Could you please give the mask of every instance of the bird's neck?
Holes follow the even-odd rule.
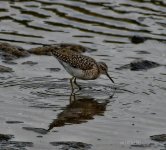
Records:
[[[100,63],[97,63],[99,74],[99,75],[103,74],[103,71],[100,66]]]

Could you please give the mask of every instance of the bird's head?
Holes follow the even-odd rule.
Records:
[[[105,75],[114,83],[113,79],[112,79],[108,73],[108,66],[103,62],[98,62],[98,65],[100,73]]]

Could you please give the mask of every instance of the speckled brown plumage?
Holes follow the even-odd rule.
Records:
[[[59,60],[60,60],[69,64],[73,67],[76,68],[83,70],[89,70],[93,68],[93,65],[97,64],[96,63],[96,62],[93,58],[83,55],[79,55],[81,54],[76,52],[69,50],[71,49],[63,48],[65,49],[57,50],[52,50],[53,55]]]

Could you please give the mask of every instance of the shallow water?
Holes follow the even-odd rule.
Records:
[[[145,71],[116,70],[115,69],[132,61],[139,58],[153,61],[162,64],[166,64],[166,51],[165,47],[166,41],[166,0],[127,0],[123,1],[119,0],[108,0],[98,1],[86,0],[82,1],[70,0],[53,0],[19,1],[21,0],[10,1],[0,0],[0,42],[7,42],[23,47],[27,49],[45,44],[66,43],[72,43],[84,45],[93,50],[85,54],[91,56],[97,60],[106,62],[109,67],[109,72],[116,83],[117,91],[113,98],[109,96],[113,93],[113,85],[106,77],[102,77],[94,81],[78,81],[83,86],[83,90],[76,93],[75,98],[76,104],[71,99],[71,92],[68,79],[70,77],[61,66],[56,59],[50,56],[37,56],[33,55],[29,57],[13,60],[18,64],[8,64],[1,62],[2,65],[12,68],[14,72],[0,74],[0,133],[15,135],[14,141],[32,142],[34,146],[25,149],[43,150],[48,149],[50,150],[59,149],[53,142],[64,141],[70,141],[81,142],[92,145],[89,148],[94,150],[127,149],[150,149],[158,150],[165,147],[161,144],[150,140],[150,136],[156,134],[161,134],[166,132],[166,111],[165,107],[166,103],[165,99],[166,93],[166,66],[159,67]],[[146,38],[146,41],[140,44],[132,44],[130,40],[133,35],[138,35]],[[48,132],[49,125],[58,119],[63,121]],[[32,61],[38,63],[33,65],[21,64],[27,61]],[[57,69],[51,70],[47,68],[55,68]],[[78,113],[81,116],[73,116]],[[81,103],[85,102],[87,106]]]

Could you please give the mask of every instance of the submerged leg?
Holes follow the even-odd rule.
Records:
[[[76,100],[75,92],[71,92],[70,99],[70,104]]]
[[[73,80],[75,77],[73,77],[70,79],[71,89],[72,87],[72,93],[74,91]]]
[[[79,90],[83,89],[79,86],[81,85],[78,85],[76,81],[76,77],[74,77],[74,83],[78,88]]]

